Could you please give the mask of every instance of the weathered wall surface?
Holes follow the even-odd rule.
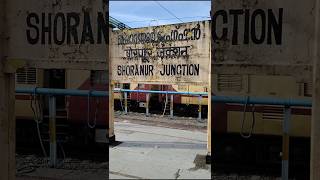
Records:
[[[210,21],[203,21],[201,22],[196,22],[180,24],[150,27],[117,31],[113,31],[111,38],[111,54],[112,80],[123,83],[138,83],[175,84],[190,84],[209,85],[210,57]]]
[[[25,61],[27,65],[34,66],[41,68],[55,68],[88,69],[107,69],[106,56],[106,46],[108,39],[108,17],[107,12],[108,8],[105,0],[70,0],[66,1],[56,0],[13,0],[7,1],[8,29],[9,35],[8,60],[14,60]]]
[[[312,67],[312,56],[314,37],[315,11],[314,13],[315,1],[285,0],[215,0],[212,5],[213,9],[212,13],[213,17],[212,31],[213,35],[213,66],[212,72],[217,73],[261,74],[276,75],[292,75],[302,79],[311,79]]]

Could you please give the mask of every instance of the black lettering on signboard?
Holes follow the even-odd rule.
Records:
[[[117,67],[117,75],[120,76],[121,74],[121,66],[119,64]]]
[[[65,17],[63,13],[57,13],[54,20],[54,29],[53,33],[54,41],[55,44],[59,45],[63,44],[65,40],[66,28]],[[58,22],[60,18],[61,30],[58,26]],[[60,33],[61,35],[61,39],[58,38],[58,32],[62,32]]]
[[[60,12],[54,13],[49,13],[43,12],[38,14],[34,12],[28,13],[26,20],[26,39],[29,44],[35,44],[39,43],[44,44],[51,44],[53,43],[57,45],[68,44],[84,44],[88,42],[91,44],[95,43],[100,44],[104,43],[105,45],[108,41],[108,29],[107,12],[97,12],[95,21],[91,21],[90,13],[85,11],[83,14],[75,12],[70,12],[66,13]],[[92,28],[93,24],[96,28],[96,32],[94,34]],[[83,24],[80,25],[80,18],[83,18]]]
[[[27,25],[30,29],[27,29],[26,31],[27,39],[28,43],[33,44],[34,44],[38,43],[39,39],[39,29],[37,25],[36,26],[35,24],[39,24],[39,18],[37,14],[35,13],[32,13],[28,14],[26,21],[27,21]],[[31,29],[34,29],[35,33],[35,35],[33,38],[32,34],[32,30]],[[34,20],[35,25],[31,22],[33,22],[32,19]]]
[[[155,29],[150,33],[151,32],[143,33],[145,32],[140,33],[126,34],[119,34],[118,37],[118,45],[136,44],[155,43],[162,43],[176,41],[180,41],[199,40],[201,37],[201,31],[200,24],[197,24],[195,27],[182,29],[183,28],[178,28],[170,31],[170,33],[166,34]]]
[[[244,30],[244,44],[249,44],[249,37],[250,29],[249,31],[250,23],[249,25],[250,19],[250,12],[247,8],[245,11],[245,20],[244,27],[245,25]]]
[[[239,45],[239,32],[243,32],[243,44],[249,44],[251,39],[251,43],[257,44],[261,44],[265,43],[268,44],[272,44],[272,37],[274,36],[276,46],[282,44],[282,37],[283,15],[283,8],[279,8],[279,13],[275,14],[272,9],[265,9],[267,10],[259,9],[232,9],[228,11],[224,10],[218,10],[214,13],[212,21],[212,31],[213,41],[216,42],[221,40],[225,41],[229,39],[232,39],[231,44],[234,45]],[[222,22],[218,27],[217,22],[222,17]],[[222,30],[222,34],[220,36],[216,33],[220,30]],[[240,18],[245,23],[239,23]],[[233,32],[230,38],[229,30]],[[228,23],[233,22],[232,26]]]
[[[78,34],[77,27],[79,26],[80,18],[78,13],[72,12],[71,13],[67,13],[67,44],[71,44],[71,41],[72,37],[73,39],[74,44],[79,44]]]
[[[256,44],[261,44],[263,43],[265,39],[266,23],[266,16],[263,10],[262,9],[258,9],[254,11],[251,17],[251,33],[252,41]],[[260,16],[261,18],[260,20],[261,24],[261,28],[257,28],[256,24],[257,16]],[[260,38],[257,37],[256,31],[257,29],[261,29],[260,36]]]
[[[108,28],[109,30],[106,18],[108,17],[106,12],[105,18],[102,12],[98,12],[98,16],[97,21],[98,25],[97,40],[97,44],[101,44],[102,42],[102,36],[103,34],[104,42],[107,43],[108,39]]]
[[[148,74],[151,76],[153,76],[154,65],[153,67],[153,65],[149,65],[149,70]]]
[[[213,40],[216,41],[214,40],[219,40],[226,39],[228,35],[228,28],[224,27],[223,27],[222,31],[222,35],[219,37],[217,34],[217,28],[218,28],[216,24],[217,18],[217,17],[222,16],[223,20],[223,24],[227,24],[228,22],[227,12],[223,10],[220,10],[218,11],[214,14],[212,22],[213,24],[212,28],[213,30]]]
[[[140,65],[136,64],[134,65],[118,65],[117,68],[117,75],[120,76],[153,76],[154,74],[154,66],[152,64],[148,64]]]
[[[175,75],[184,76],[199,76],[200,65],[198,64],[164,64],[166,65],[162,65],[162,69],[160,71],[160,75],[163,76],[177,76]]]
[[[272,44],[272,30],[273,30],[276,43],[277,44],[279,45],[282,44],[282,32],[283,14],[283,8],[279,8],[278,21],[278,23],[275,16],[272,10],[270,8],[268,11],[268,35],[267,42],[268,44]]]
[[[237,45],[238,43],[238,23],[239,15],[243,14],[243,10],[241,9],[237,9],[239,10],[230,10],[230,12],[229,12],[232,16],[233,14],[233,22],[234,20],[233,28],[232,43],[233,45]]]
[[[52,14],[50,13],[49,12],[46,18],[46,13],[42,13],[42,26],[41,30],[42,28],[41,35],[41,44],[46,44],[46,33],[48,37],[48,39],[47,44],[51,44],[51,39],[52,29],[51,31],[52,27],[51,18]],[[46,24],[46,20],[47,18],[47,22]]]
[[[85,44],[86,41],[88,41],[91,43],[89,44],[94,44],[94,41],[92,29],[90,20],[90,16],[88,12],[84,12],[84,18],[83,29],[82,33],[81,44]]]

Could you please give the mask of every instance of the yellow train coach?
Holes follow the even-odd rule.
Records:
[[[208,102],[208,96],[203,96],[200,101],[198,96],[185,95],[175,94],[173,97],[174,109],[174,113],[178,115],[182,114],[197,115],[199,108],[199,104],[201,104],[203,110],[202,111],[206,117],[207,112]],[[147,90],[164,91],[187,92],[208,92],[208,87],[203,86],[191,85],[167,85],[147,84],[143,84],[131,83],[129,84],[116,84],[115,88],[123,89],[138,90]],[[145,108],[146,102],[146,93],[132,92],[128,94],[128,101],[130,104],[131,109]],[[154,109],[158,108],[158,110],[163,109],[166,102],[166,94],[150,94],[150,109]],[[116,108],[121,108],[121,104],[123,107],[123,102],[124,98],[123,93],[118,92],[114,92],[115,104]],[[168,97],[168,104],[170,100],[170,97]],[[161,103],[163,106],[159,106]]]

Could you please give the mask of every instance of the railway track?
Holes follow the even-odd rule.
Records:
[[[59,144],[57,148],[57,152],[58,158],[59,163],[58,164],[63,167],[66,159],[72,159],[75,161],[90,161],[99,163],[104,162],[108,162],[109,160],[108,153],[109,155],[109,149],[107,144],[93,144],[86,146],[78,147],[80,146],[74,146],[66,144]],[[17,154],[18,154],[22,156],[32,156],[32,155],[36,156],[44,161],[49,157],[44,157],[44,153],[43,153],[39,144],[27,145],[21,145],[17,144],[16,149]],[[45,143],[45,149],[47,153],[48,155],[49,153],[49,144]],[[37,163],[40,164],[44,164],[42,163]]]
[[[253,164],[249,165],[245,165],[225,163],[213,163],[212,166],[212,179],[217,180],[246,180],[250,179],[265,180],[281,180],[281,165],[279,166],[274,166],[256,167],[258,166]],[[304,180],[309,179],[309,172],[307,171],[296,169],[291,169],[289,178],[293,180]]]
[[[36,155],[26,155],[16,154],[16,176],[18,180],[39,179],[57,180],[68,179],[82,179],[86,176],[86,179],[108,179],[108,172],[109,166],[108,162],[100,162],[89,160],[82,160],[78,159],[68,158],[61,160],[56,168],[50,168],[49,163],[49,159],[47,158]]]
[[[75,142],[70,142],[67,140],[73,140],[64,137],[60,139],[58,135],[57,144],[57,148],[58,158],[64,159],[64,157],[80,159],[86,160],[103,161],[107,161],[109,149],[107,144],[102,144],[89,142],[93,140],[88,139],[86,142],[80,143],[76,141],[76,145],[72,144]],[[153,111],[149,119],[145,119],[145,113],[132,112],[128,115],[123,115],[121,111],[116,111],[116,119],[133,121],[135,123],[139,123],[165,127],[170,127],[178,129],[182,129],[191,130],[193,129],[206,131],[206,119],[202,122],[197,122],[196,118],[188,117],[176,117],[176,115],[172,121],[167,114],[163,117],[156,113],[160,111]],[[39,140],[37,133],[36,124],[32,121],[24,122],[26,121],[19,121],[18,125],[17,134],[17,153],[24,155],[30,155],[32,154],[40,156],[44,155],[40,145]],[[42,134],[41,135],[43,139],[42,140],[45,146],[46,154],[49,154],[49,139],[48,134]],[[40,130],[46,132],[48,131],[46,126],[42,124],[40,127],[45,130]],[[24,132],[25,129],[28,129],[28,131]],[[68,132],[64,132],[65,135]],[[69,124],[70,128],[72,128]]]
[[[282,166],[281,155],[281,137],[276,136],[270,137],[271,136],[256,135],[248,139],[244,139],[238,134],[229,134],[228,136],[220,134],[212,134],[212,141],[213,147],[212,152],[214,152],[212,158],[212,165],[214,173],[230,174],[235,173],[243,175],[254,174],[268,176],[281,177],[281,170]],[[308,147],[311,145],[304,139],[291,137],[290,142],[289,167],[289,177],[293,179],[300,179],[302,180],[309,179],[309,161]]]
[[[64,150],[65,155],[61,155],[61,153],[58,149],[58,158],[57,165],[53,170],[49,164],[49,157],[44,157],[41,151],[41,148],[28,146],[29,147],[25,147],[17,146],[16,163],[16,176],[18,180],[39,179],[53,180],[68,179],[83,179],[83,177],[87,177],[89,179],[107,179],[109,167],[108,148],[93,146],[89,149],[90,148],[82,148],[70,147],[66,146]]]
[[[252,166],[234,165],[235,166],[229,165],[219,165],[221,166],[216,166],[216,170],[213,170],[213,174],[219,175],[220,174],[229,175],[236,174],[239,176],[246,177],[250,176],[255,175],[266,178],[267,177],[271,177],[275,178],[277,177],[281,177],[281,166],[273,167],[264,167],[266,168],[260,167],[260,168]],[[309,171],[305,171],[300,169],[291,169],[290,173],[289,178],[295,180],[303,180],[310,179],[309,176]],[[228,168],[228,171],[224,170]]]

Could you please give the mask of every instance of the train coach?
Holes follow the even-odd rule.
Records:
[[[88,145],[92,143],[107,143],[106,135],[108,126],[108,97],[89,97],[67,96],[56,96],[56,119],[57,125],[56,129],[58,142],[71,143],[75,145]],[[35,88],[39,87],[47,88],[70,89],[89,90],[108,91],[108,77],[106,71],[75,70],[55,69],[48,70],[32,68],[22,68],[17,70],[16,77],[16,88],[30,87]],[[38,137],[37,130],[45,142],[49,140],[48,129],[48,96],[28,94],[16,94],[16,101],[17,137],[17,143],[33,143],[38,142]],[[36,130],[36,125],[39,125]]]
[[[208,96],[203,96],[200,101],[198,96],[185,95],[175,94],[173,97],[173,106],[174,114],[178,116],[193,116],[198,117],[199,105],[201,105],[202,118],[207,116],[208,100]],[[149,84],[136,84],[138,83],[122,84],[118,83],[114,86],[119,89],[142,90],[167,91],[184,92],[208,92],[208,88],[204,86],[194,85],[171,85]],[[162,94],[150,94],[149,105],[150,111],[157,113],[165,111],[169,111],[170,102],[171,100],[170,95]],[[146,98],[146,93],[138,92],[132,92],[128,94],[128,102],[129,110],[135,111],[139,111],[143,112],[146,106],[147,99]],[[114,92],[115,108],[118,110],[123,110],[124,102],[124,96],[123,92]],[[158,105],[161,104],[161,106]]]
[[[311,103],[312,93],[312,74],[314,54],[315,34],[315,22],[317,18],[313,12],[315,8],[315,1],[309,1],[305,3],[290,0],[272,1],[243,1],[230,0],[226,1],[217,1],[211,4],[211,15],[213,23],[212,30],[213,37],[211,42],[212,47],[212,90],[214,95],[253,97],[280,99],[301,100],[307,100]],[[260,167],[264,173],[273,166],[278,170],[277,177],[280,173],[283,168],[282,178],[286,179],[289,168],[290,178],[309,179],[310,153],[311,107],[291,106],[285,114],[285,105],[279,106],[225,103],[212,103],[212,141],[213,163],[220,163],[235,165],[244,171],[249,166],[256,168]],[[289,121],[289,126],[284,123],[285,115]],[[238,14],[235,16],[228,16],[231,14]],[[296,22],[301,22],[297,27]]]
[[[212,122],[213,163],[220,164],[240,164],[244,171],[247,168],[262,168],[264,172],[273,168],[272,173],[281,171],[282,147],[283,121],[285,117],[284,106],[240,104],[230,103],[217,103],[213,102],[212,109]],[[223,74],[213,74],[213,95],[222,96],[261,97],[287,99],[310,100],[312,95],[312,86],[311,82],[301,82],[292,76],[251,75]],[[311,108],[305,107],[291,107],[290,126],[289,134],[290,136],[290,152],[289,157],[290,167],[295,174],[307,173],[301,176],[308,175],[310,144],[311,114]]]
[[[94,143],[107,143],[109,139],[105,136],[109,133],[109,104],[108,97],[88,97],[66,96],[56,96],[56,120],[57,142],[65,142],[80,146],[87,145]],[[109,91],[108,76],[107,71],[99,70],[54,69],[40,69],[30,67],[18,69],[16,73],[16,87],[19,88],[48,88],[69,89],[88,90]],[[48,128],[49,109],[48,104],[48,96],[27,94],[16,94],[16,100],[15,107],[17,126],[17,140],[18,144],[27,143],[38,143],[39,137],[44,141],[49,141]],[[107,25],[102,18],[103,14],[98,12],[97,21],[98,33],[96,40],[96,44],[103,44],[102,34],[106,37]],[[113,28],[122,29],[131,28],[116,19],[109,16],[109,32]],[[37,14],[33,13],[27,21],[33,18],[37,18]],[[86,12],[84,16],[89,16]],[[40,39],[33,39],[37,41]]]

